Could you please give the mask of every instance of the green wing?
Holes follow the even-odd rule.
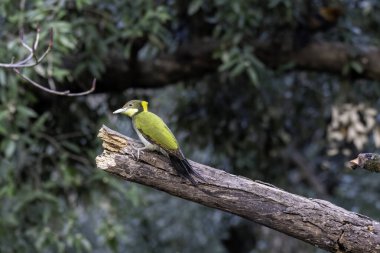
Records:
[[[161,118],[154,114],[150,112],[142,112],[137,114],[137,115],[133,117],[133,121],[135,128],[139,130],[142,135],[149,141],[157,145],[166,150],[171,150],[173,151],[178,150],[179,147],[176,138],[167,126],[162,120]]]

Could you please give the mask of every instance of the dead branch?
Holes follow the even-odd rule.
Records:
[[[20,34],[20,40],[21,44],[29,53],[29,55],[24,59],[17,62],[13,62],[9,63],[0,63],[0,67],[7,68],[23,68],[32,67],[38,65],[48,54],[51,50],[53,46],[53,31],[51,28],[49,31],[50,37],[47,49],[44,52],[40,57],[37,56],[36,51],[37,51],[40,37],[40,28],[37,28],[36,35],[32,47],[31,47],[25,43],[24,38],[24,34],[22,31]]]
[[[79,96],[86,95],[91,93],[95,90],[96,86],[96,79],[93,79],[92,85],[90,89],[86,91],[77,93],[71,93],[70,90],[61,91],[57,91],[53,89],[48,88],[32,80],[28,77],[23,74],[19,69],[28,68],[33,67],[41,63],[49,53],[53,47],[53,39],[54,35],[52,29],[48,30],[50,35],[49,38],[48,46],[44,53],[39,57],[36,52],[38,48],[40,37],[40,28],[37,28],[36,35],[33,43],[31,48],[24,40],[24,35],[22,31],[20,34],[20,40],[21,44],[30,54],[20,61],[15,62],[11,61],[11,63],[0,63],[0,67],[5,68],[12,68],[16,74],[20,76],[21,78],[39,89],[40,89],[51,94],[57,95],[70,96]]]
[[[357,158],[354,159],[349,162],[352,169],[360,168],[366,170],[373,172],[380,172],[380,154],[372,153],[360,153]]]
[[[170,165],[167,158],[156,153],[146,152],[140,156],[140,160],[136,161],[132,154],[135,152],[132,146],[142,145],[137,141],[122,135],[104,126],[100,129],[98,137],[102,139],[104,152],[95,159],[98,167],[123,179],[152,187],[178,197],[199,203],[209,207],[229,212],[274,229],[331,252],[370,253],[380,253],[380,223],[368,217],[338,207],[327,201],[307,198],[293,194],[264,183],[233,175],[217,169],[193,162],[191,163],[195,170],[205,178],[206,182],[200,182],[197,188],[177,175]]]

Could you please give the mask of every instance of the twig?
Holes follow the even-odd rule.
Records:
[[[310,184],[319,196],[320,197],[324,198],[328,198],[328,194],[326,189],[323,184],[320,180],[315,174],[314,170],[314,166],[307,160],[303,157],[301,153],[293,147],[288,147],[284,152],[284,157],[291,160],[297,167],[300,171],[305,180]]]
[[[95,90],[96,86],[96,78],[94,78],[92,83],[92,87],[88,90],[83,92],[77,93],[68,93],[67,96],[81,96],[86,95],[91,93]]]
[[[37,28],[36,36],[34,40],[33,45],[32,47],[28,46],[24,40],[24,36],[23,32],[20,33],[20,37],[21,45],[29,51],[29,55],[24,59],[14,63],[12,59],[12,63],[0,63],[0,67],[7,68],[21,68],[32,67],[38,65],[47,55],[51,50],[53,46],[53,31],[51,28],[49,31],[50,37],[47,49],[45,51],[42,55],[43,56],[39,57],[36,55],[36,51],[38,47],[40,36],[40,28]],[[34,59],[33,63],[29,61],[33,59],[34,57]]]
[[[49,93],[57,95],[68,96],[81,96],[86,95],[91,93],[95,90],[96,86],[96,78],[93,79],[92,85],[90,89],[86,91],[77,93],[71,93],[70,90],[60,91],[58,91],[44,87],[44,86],[39,84],[23,74],[16,68],[13,69],[20,77],[36,87]]]
[[[45,91],[52,94],[59,95],[67,95],[71,92],[68,90],[60,92],[58,91],[52,90],[43,86],[32,80],[26,76],[22,74],[19,70],[20,69],[14,68],[13,70],[23,79],[30,83],[36,87]]]
[[[21,44],[30,54],[24,59],[17,62],[13,62],[13,57],[11,63],[0,63],[0,67],[7,68],[12,68],[20,77],[34,86],[42,90],[51,94],[57,95],[68,96],[81,96],[86,95],[91,93],[95,90],[96,86],[96,79],[94,78],[90,89],[86,91],[77,93],[71,93],[70,90],[61,91],[57,91],[53,89],[48,88],[32,80],[28,77],[21,73],[20,69],[24,68],[33,67],[39,64],[46,57],[53,47],[53,39],[54,35],[52,29],[49,30],[49,40],[48,47],[40,57],[38,57],[36,52],[39,44],[40,36],[40,29],[38,26],[36,33],[33,43],[31,48],[24,40],[24,35],[22,31],[20,34],[20,38]]]

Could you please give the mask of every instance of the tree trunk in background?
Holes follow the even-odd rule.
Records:
[[[124,91],[127,87],[156,88],[172,84],[182,80],[196,79],[204,75],[217,72],[221,62],[213,57],[213,53],[218,49],[219,45],[218,43],[209,39],[205,39],[185,45],[178,49],[176,53],[158,56],[158,57],[149,61],[137,61],[132,70],[128,66],[128,62],[117,55],[110,56],[110,64],[101,80],[99,80],[96,92]],[[255,49],[254,53],[264,64],[270,68],[275,69],[285,65],[292,65],[294,70],[303,70],[325,72],[340,75],[351,75],[351,77],[368,79],[373,80],[380,80],[380,48],[367,46],[355,47],[337,42],[317,42],[310,44],[301,50],[297,50],[284,48],[266,43],[261,43],[253,41],[252,44]],[[342,70],[346,68],[346,73]]]

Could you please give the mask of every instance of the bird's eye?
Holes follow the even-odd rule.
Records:
[[[129,108],[130,107],[134,106],[132,104],[128,104]]]

